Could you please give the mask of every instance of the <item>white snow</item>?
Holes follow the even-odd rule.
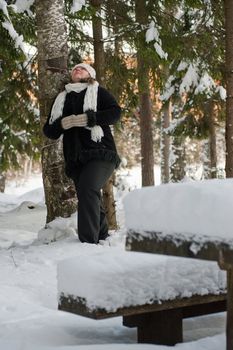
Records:
[[[215,89],[216,85],[213,79],[208,73],[209,72],[204,72],[204,73],[201,77],[199,83],[194,92],[196,94],[205,92],[206,93],[209,95],[211,95]]]
[[[157,27],[156,28],[157,23],[155,21],[151,21],[148,29],[146,32],[146,42],[155,41],[154,46],[157,53],[160,57],[160,58],[164,58],[167,59],[168,54],[164,52],[164,51],[162,48],[162,44]]]
[[[173,234],[178,233],[187,234],[204,239],[204,237],[215,240],[228,241],[233,244],[233,237],[232,233],[233,221],[232,211],[233,203],[233,179],[218,180],[214,179],[213,180],[197,181],[192,181],[181,183],[164,184],[156,187],[148,187],[138,190],[133,191],[126,196],[124,200],[125,205],[126,225],[128,229],[137,230],[162,232],[165,234]]]
[[[18,34],[13,26],[13,24],[9,21],[11,20],[4,20],[6,21],[2,22],[2,27],[6,29],[11,37],[15,43],[15,47],[18,48],[20,48],[27,57],[27,51],[25,43],[23,39],[23,36]]]
[[[7,2],[4,0],[0,0],[0,8],[3,12],[5,16],[5,21],[2,21],[2,27],[6,29],[11,37],[15,43],[15,47],[21,49],[27,58],[27,52],[25,43],[23,39],[23,36],[18,34],[15,29],[11,21],[8,10],[7,6]],[[12,5],[13,9],[16,9],[15,5]]]
[[[0,279],[1,283],[0,302],[0,349],[9,350],[146,350],[166,350],[170,349],[183,350],[216,350],[223,349],[225,345],[225,313],[184,320],[184,344],[179,344],[174,347],[159,346],[147,344],[136,344],[136,330],[122,326],[122,318],[116,318],[98,321],[63,312],[57,310],[57,266],[59,262],[76,257],[82,259],[86,256],[98,256],[102,257],[102,253],[110,255],[117,251],[123,254],[125,233],[124,225],[117,233],[112,232],[111,239],[112,246],[81,244],[75,235],[69,235],[49,244],[42,244],[37,238],[38,231],[44,227],[46,212],[43,202],[43,192],[41,188],[41,176],[28,180],[28,187],[26,182],[15,187],[8,183],[6,193],[0,195],[0,262],[1,270]],[[141,171],[133,172],[124,170],[131,188],[135,188],[134,179],[140,184],[137,175]],[[207,273],[214,276],[212,286],[224,283],[224,280],[212,266]],[[74,218],[59,222],[65,231],[67,227],[73,227]],[[118,215],[122,215],[120,202],[124,192],[117,198],[119,211]],[[28,206],[35,207],[29,210]],[[116,279],[115,284],[119,284]]]
[[[188,67],[188,63],[184,61],[181,61],[178,66],[177,69],[177,71],[181,71],[186,69]]]
[[[5,0],[0,0],[0,8],[3,12],[5,16],[8,16],[7,4]]]
[[[31,13],[30,8],[33,4],[36,1],[34,0],[16,0],[14,6],[14,7],[16,10],[16,12],[20,12],[19,13],[27,11],[30,15]]]
[[[218,91],[222,100],[226,100],[226,89],[222,86],[218,86],[216,89],[217,93]]]
[[[73,236],[74,237],[76,236],[77,220],[77,214],[73,214],[69,220],[66,219],[61,217],[56,218],[55,220],[47,224],[46,226],[39,230],[38,235],[38,240],[43,243],[47,243],[56,241],[60,239]]]
[[[224,87],[217,85],[213,78],[210,75],[206,69],[208,67],[201,68],[202,64],[198,61],[190,63],[184,62],[186,61],[181,61],[178,66],[177,69],[178,72],[185,71],[181,81],[180,86],[176,82],[173,86],[172,84],[176,78],[174,75],[169,76],[166,83],[165,82],[165,87],[163,92],[160,97],[160,100],[168,100],[179,87],[179,91],[180,95],[187,93],[193,88],[194,94],[205,94],[209,97],[215,93],[219,93],[221,99],[224,100],[226,99],[226,91]]]
[[[165,82],[165,87],[163,92],[160,97],[161,102],[162,101],[165,100],[165,101],[169,99],[175,91],[175,87],[171,85],[173,84],[172,83],[175,78],[175,76],[171,75],[168,79],[166,83]]]
[[[71,13],[74,13],[80,11],[82,8],[82,6],[85,6],[86,2],[86,0],[73,0],[73,2],[71,8]]]
[[[87,307],[91,310],[98,308],[103,308],[110,312],[122,307],[128,307],[134,305],[142,305],[154,302],[158,302],[196,295],[205,295],[210,293],[217,294],[226,289],[226,283],[225,272],[221,271],[215,262],[210,262],[162,256],[157,255],[123,251],[113,247],[109,252],[100,252],[91,256],[84,255],[63,261],[58,264],[58,293],[67,296],[80,297],[86,300]]]
[[[171,132],[183,122],[185,121],[186,117],[185,115],[184,117],[182,117],[178,119],[173,119],[170,124],[169,127],[165,128],[164,131],[168,133],[170,133]]]
[[[151,21],[149,25],[149,27],[146,33],[146,42],[149,42],[154,40],[158,41],[159,39],[159,34],[157,28],[155,26],[155,22],[153,21]]]
[[[197,66],[196,65],[191,63],[188,68],[182,80],[182,82],[180,86],[180,94],[182,94],[189,91],[192,85],[193,87],[197,86],[199,77],[198,72]]]

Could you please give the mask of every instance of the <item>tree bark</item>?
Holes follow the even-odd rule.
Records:
[[[104,49],[102,28],[101,11],[101,6],[103,2],[102,0],[91,0],[90,3],[95,9],[95,14],[92,18],[93,35],[94,49],[95,66],[97,81],[103,86],[105,86],[105,56]],[[103,203],[106,213],[109,228],[113,230],[117,228],[116,214],[116,210],[113,189],[113,176],[107,182],[103,188],[103,193],[102,191],[103,199]]]
[[[210,142],[208,139],[204,139],[202,143],[201,158],[201,163],[202,161],[203,165],[202,179],[210,179],[211,175],[210,170]]]
[[[154,186],[154,157],[153,144],[152,121],[152,114],[150,94],[149,79],[149,68],[148,64],[146,60],[145,49],[145,30],[141,30],[138,36],[137,41],[137,61],[138,83],[139,96],[140,118],[140,129],[141,151],[142,186]],[[146,9],[144,0],[136,0],[135,4],[135,8],[136,20],[141,26],[148,24],[148,15]]]
[[[162,122],[161,143],[161,182],[164,183],[168,183],[170,179],[170,165],[169,161],[170,149],[170,137],[164,130],[169,127],[171,119],[171,101],[169,100],[164,106],[162,113]]]
[[[103,86],[105,86],[105,57],[103,39],[102,25],[101,12],[101,6],[103,2],[103,0],[90,0],[90,4],[95,8],[95,13],[92,17],[93,38],[94,48],[94,57],[95,61],[94,65],[98,82]]]
[[[225,169],[226,173],[226,177],[233,177],[233,20],[232,22],[233,14],[233,0],[224,0],[225,8],[225,37],[226,55],[225,62],[226,84],[226,90],[227,94],[226,103],[226,164]]]
[[[216,132],[216,128],[215,123],[216,125],[215,117],[215,113],[214,102],[211,100],[210,99],[209,106],[209,138],[210,158],[210,177],[212,178],[216,178],[217,176],[217,147]]]
[[[5,185],[6,179],[5,174],[1,173],[3,174],[0,174],[0,192],[3,193],[4,193],[5,189]]]
[[[202,155],[203,161],[203,177],[206,179],[212,178],[216,178],[217,176],[217,147],[216,132],[216,128],[215,123],[216,125],[215,114],[215,108],[214,101],[211,99],[206,103],[205,108],[205,117],[207,121],[208,125],[209,135],[208,141],[205,141],[204,143]]]
[[[67,78],[67,59],[68,55],[67,38],[64,15],[63,0],[36,0],[35,4],[38,46],[38,73],[39,95],[40,114],[41,126],[43,126],[49,114],[54,98],[61,89],[64,79]],[[47,207],[47,216],[46,221],[47,223],[60,216],[65,217],[69,217],[76,209],[76,200],[74,186],[72,182],[64,175],[64,163],[62,153],[62,143],[61,139],[56,141],[43,138],[42,159],[42,171],[45,194],[45,200]]]
[[[171,158],[174,158],[172,159],[171,170],[171,181],[174,182],[178,182],[182,180],[185,176],[185,164],[186,166],[185,159],[185,148],[183,142],[183,138],[179,136],[175,136],[174,138],[173,136],[172,149],[172,154]]]

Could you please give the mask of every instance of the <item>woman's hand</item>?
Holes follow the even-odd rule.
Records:
[[[73,114],[69,116],[63,118],[61,121],[62,128],[66,130],[71,128],[74,127],[86,127],[88,122],[88,119],[86,114],[84,113],[85,114],[81,114],[75,115]]]

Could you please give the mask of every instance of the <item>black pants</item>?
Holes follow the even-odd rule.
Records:
[[[78,200],[78,234],[81,242],[96,243],[108,237],[108,226],[104,209],[101,202],[101,189],[110,177],[115,169],[115,164],[100,160],[92,160],[85,164],[81,164],[76,178],[74,179]]]

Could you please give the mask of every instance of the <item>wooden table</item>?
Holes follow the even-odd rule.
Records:
[[[227,313],[226,336],[226,350],[233,350],[233,243],[229,241],[220,239],[216,240],[212,240],[211,237],[202,237],[201,244],[196,235],[188,235],[180,233],[177,233],[173,235],[166,235],[161,232],[136,232],[129,229],[126,240],[126,249],[130,251],[144,252],[182,257],[199,259],[217,261],[221,269],[226,270],[227,274]]]

